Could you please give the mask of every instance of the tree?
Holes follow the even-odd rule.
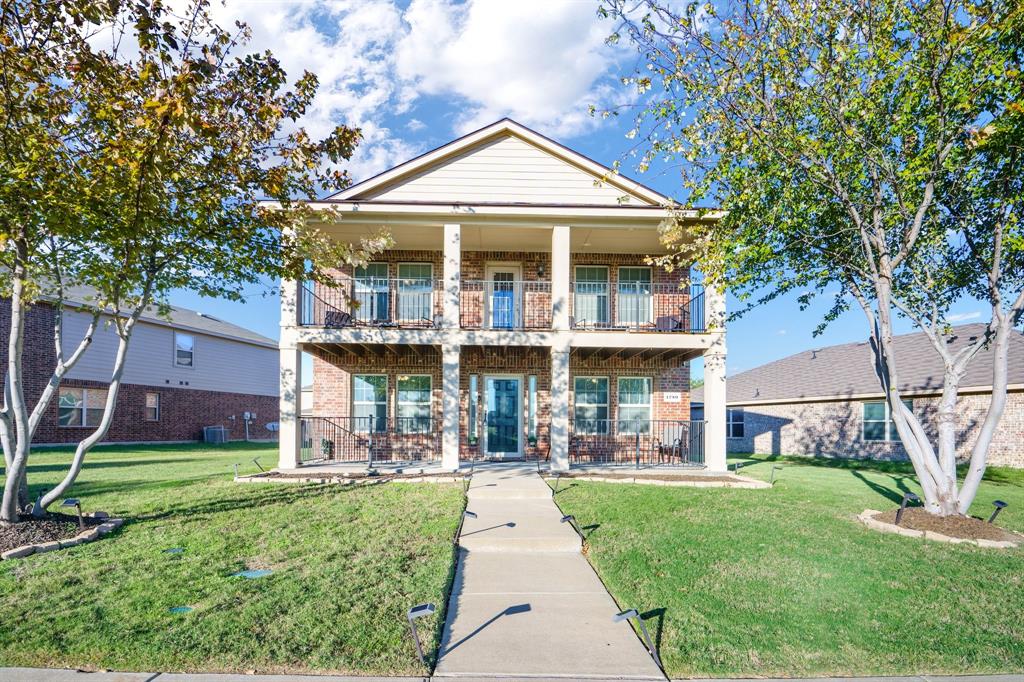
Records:
[[[713,199],[723,211],[721,220],[688,228],[686,242],[680,220],[665,229],[669,263],[699,259],[707,279],[733,289],[748,308],[796,291],[802,307],[827,290],[838,290],[822,327],[854,305],[865,313],[877,373],[897,430],[921,483],[928,512],[944,515],[967,512],[984,472],[989,444],[1005,408],[1008,341],[1024,310],[1021,215],[1022,71],[1024,7],[1010,0],[847,0],[831,3],[802,3],[789,0],[739,1],[722,5],[691,3],[678,12],[656,1],[609,0],[601,12],[619,21],[611,42],[626,36],[640,52],[643,66],[625,82],[642,96],[632,135],[640,138],[642,171],[656,159],[679,161],[689,206]],[[926,334],[944,367],[944,387],[938,406],[938,437],[933,443],[917,415],[900,401],[900,360],[893,353],[893,321],[902,315]],[[993,349],[993,397],[973,446],[966,480],[958,484],[956,452],[958,390],[963,373],[986,345]],[[985,334],[976,339],[956,339],[947,317],[951,305],[970,295],[987,302],[992,310]]]
[[[8,123],[0,138],[5,177],[13,169],[13,180],[0,188],[1,198],[25,197],[0,209],[0,259],[13,276],[2,293],[9,296],[12,320],[0,433],[8,468],[0,521],[15,522],[19,518],[33,433],[65,374],[89,344],[95,327],[110,324],[119,339],[104,411],[97,428],[79,443],[65,478],[32,509],[37,516],[71,487],[89,450],[107,435],[133,331],[145,309],[166,312],[168,292],[187,288],[203,295],[242,300],[244,287],[280,278],[329,282],[328,268],[360,263],[388,242],[384,234],[355,245],[334,242],[310,224],[332,217],[310,206],[319,191],[345,186],[349,176],[334,167],[352,156],[360,131],[340,125],[324,140],[313,140],[296,124],[317,91],[316,76],[307,72],[289,87],[285,72],[270,53],[233,56],[249,35],[241,23],[229,32],[211,21],[207,0],[192,0],[180,16],[157,2],[78,2],[62,9],[60,2],[3,2],[4,89],[0,92],[0,113]],[[58,361],[49,385],[30,412],[21,373],[26,307],[40,300],[50,301],[56,309],[54,337]],[[61,331],[65,287],[69,282],[95,288],[93,328],[67,355]]]

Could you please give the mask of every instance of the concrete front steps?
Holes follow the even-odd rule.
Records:
[[[612,622],[618,608],[582,554],[582,542],[569,523],[561,523],[561,514],[552,498],[552,492],[533,466],[512,464],[478,465],[467,493],[467,510],[477,515],[465,519],[459,541],[459,558],[434,677],[487,678],[664,680],[662,674],[628,624]]]

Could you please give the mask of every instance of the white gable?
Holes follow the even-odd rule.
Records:
[[[400,176],[385,185],[372,187],[361,193],[357,185],[346,199],[355,200],[456,202],[461,203],[486,202],[550,204],[650,205],[654,203],[622,187],[600,181],[601,175],[584,169],[515,135],[507,133],[492,137],[406,176]]]

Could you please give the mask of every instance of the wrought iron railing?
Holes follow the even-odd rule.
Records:
[[[302,286],[300,304],[300,325],[336,328],[355,326],[413,328],[428,328],[440,326],[442,311],[442,289],[440,280],[408,278],[346,278],[338,281],[334,287],[317,284]]]
[[[430,417],[395,417],[383,418],[367,416],[363,417],[305,417],[301,419],[302,446],[300,450],[300,463],[365,462],[370,466],[378,462],[429,461],[440,459],[441,433],[437,420]]]
[[[473,329],[494,329],[531,330],[550,329],[552,324],[551,281],[509,281],[465,280],[461,280],[460,319],[462,328]]]
[[[679,465],[702,466],[704,462],[704,422],[687,420],[597,419],[573,419],[570,424],[569,459],[572,464],[631,464],[637,466],[664,465],[674,464]]]
[[[679,284],[620,282],[612,285],[606,282],[580,282],[572,282],[571,326],[575,329],[615,330],[702,333],[706,330],[704,307],[704,290],[701,284],[692,284],[687,288],[680,288]]]

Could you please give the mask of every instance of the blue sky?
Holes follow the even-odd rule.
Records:
[[[222,26],[238,18],[249,23],[254,37],[246,50],[271,50],[293,77],[308,69],[319,76],[321,89],[303,124],[313,135],[326,133],[338,122],[361,127],[365,139],[348,168],[357,181],[507,115],[608,166],[620,158],[625,173],[669,196],[680,197],[678,175],[664,168],[637,175],[628,153],[634,142],[625,138],[633,120],[629,113],[605,119],[588,116],[588,105],[609,108],[629,101],[617,80],[632,69],[636,56],[627,45],[605,46],[604,39],[614,26],[597,18],[594,4],[588,1],[524,0],[518,2],[426,0],[396,3],[384,0],[274,2],[233,0],[214,9]],[[824,300],[801,312],[794,295],[758,308],[730,325],[728,337],[728,373],[734,374],[805,349],[864,339],[867,332],[863,313],[850,311],[815,339],[812,334],[829,305]],[[278,338],[279,303],[268,287],[248,290],[246,304],[201,298],[190,292],[174,292],[170,301],[239,324],[272,338]],[[966,303],[954,310],[954,321],[981,320],[982,304]],[[911,331],[906,322],[898,330]],[[703,372],[698,362],[693,374]]]

